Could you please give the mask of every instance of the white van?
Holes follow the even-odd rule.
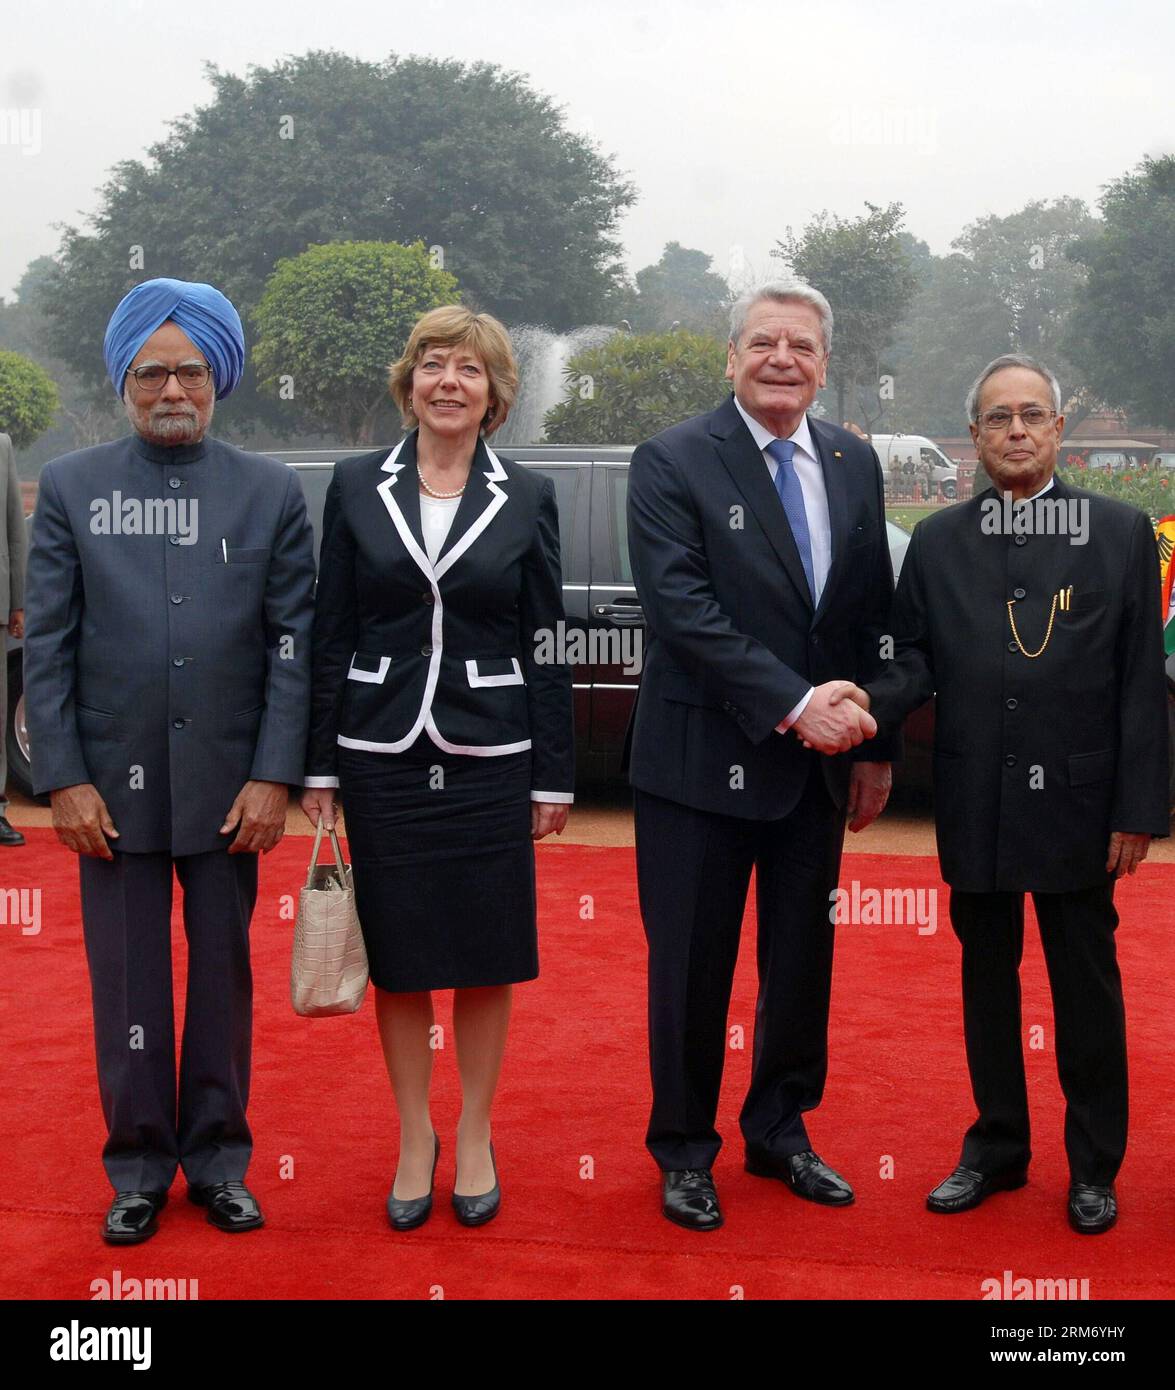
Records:
[[[930,438],[924,436],[895,434],[874,434],[870,441],[878,455],[884,478],[888,480],[892,478],[929,480],[936,486],[941,484],[943,495],[952,500],[956,497],[958,468]]]

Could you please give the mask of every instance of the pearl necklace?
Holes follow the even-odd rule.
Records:
[[[427,495],[435,499],[450,500],[461,496],[467,484],[463,484],[461,488],[451,492],[445,492],[436,490],[430,486],[424,476],[419,464],[417,464],[417,471],[420,482]]]

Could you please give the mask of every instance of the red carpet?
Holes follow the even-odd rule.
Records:
[[[1174,866],[1147,865],[1119,888],[1120,946],[1129,1018],[1133,1093],[1131,1147],[1118,1187],[1123,1213],[1116,1230],[1095,1240],[1070,1233],[1063,1218],[1067,1181],[1047,984],[1035,926],[1030,926],[1024,969],[1025,1027],[1043,1026],[1044,1049],[1027,1053],[1035,1132],[1031,1185],[954,1219],[925,1212],[923,1194],[952,1167],[972,1112],[961,1039],[957,952],[933,858],[847,855],[842,884],[940,888],[938,932],[920,936],[915,925],[839,928],[827,1099],[809,1123],[816,1148],[855,1183],[858,1204],[841,1212],[803,1204],[780,1185],[743,1174],[736,1118],[749,1067],[754,991],[753,931],[746,931],[730,1020],[746,1030],[746,1049],[730,1051],[719,1125],[727,1142],[716,1166],[727,1226],[705,1235],[676,1230],[659,1216],[657,1172],[642,1143],[649,1094],[644,1033],[644,955],[631,850],[551,845],[539,847],[542,979],[519,989],[494,1131],[505,1197],[501,1217],[480,1231],[459,1227],[449,1206],[457,1088],[452,1042],[437,1058],[434,1116],[444,1145],[433,1219],[408,1236],[389,1231],[382,1206],[394,1171],[395,1124],[369,1000],[349,1019],[299,1020],[288,1006],[289,922],[278,914],[303,877],[309,841],[288,839],[264,861],[253,939],[257,991],[251,1119],[257,1144],[249,1178],[269,1217],[265,1230],[234,1238],[211,1229],[176,1184],[158,1236],[138,1248],[105,1247],[97,1231],[110,1194],[99,1159],[102,1140],[74,860],[47,830],[27,830],[28,848],[3,852],[4,889],[41,889],[41,933],[22,935],[9,893],[0,1005],[3,1097],[0,1296],[89,1299],[95,1278],[196,1278],[199,1298],[734,1298],[980,1298],[985,1278],[1088,1278],[1090,1298],[1170,1297],[1175,1291],[1175,1202],[1164,1177],[1173,1139]],[[185,956],[176,915],[177,977]],[[594,917],[580,918],[583,897],[593,899]]]

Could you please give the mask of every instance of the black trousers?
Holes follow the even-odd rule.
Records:
[[[1113,904],[1113,879],[1105,884],[1071,893],[1033,893],[1052,995],[1057,1068],[1066,1103],[1065,1142],[1072,1182],[1108,1184],[1114,1180],[1124,1156],[1127,1137],[1128,1097],[1125,1015],[1114,933],[1119,919]],[[950,899],[951,924],[963,947],[962,978],[966,1050],[978,1117],[965,1136],[961,1164],[986,1174],[1029,1163],[1030,1127],[1023,1055],[1019,969],[1023,949],[1024,894],[951,892]]]
[[[244,1178],[253,1143],[245,1114],[249,1090],[252,1018],[252,983],[248,931],[257,893],[258,855],[220,851],[174,858],[168,853],[114,853],[113,861],[80,856],[83,929],[90,973],[100,1096],[108,1133],[102,1160],[114,1190],[167,1190],[180,1164],[193,1186]],[[189,960],[177,1106],[171,939],[173,865],[183,890],[183,916]]]
[[[817,758],[795,810],[778,821],[751,821],[700,811],[636,790],[635,823],[640,904],[649,951],[648,982],[650,1055],[654,1099],[645,1143],[663,1170],[710,1167],[722,1146],[715,1120],[727,1044],[727,1014],[751,869],[757,873],[757,954],[759,979],[751,1081],[739,1120],[748,1151],[781,1157],[811,1148],[802,1114],[820,1104],[827,1071],[827,1031],[834,935],[829,903],[839,872],[845,819],[828,794]]]

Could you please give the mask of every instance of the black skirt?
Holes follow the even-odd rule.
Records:
[[[395,992],[492,986],[531,980],[538,975],[534,851],[530,833],[530,752],[484,757],[446,754],[423,735],[402,755],[338,748],[340,791],[353,870],[357,909],[367,950],[371,980],[378,988]]]

